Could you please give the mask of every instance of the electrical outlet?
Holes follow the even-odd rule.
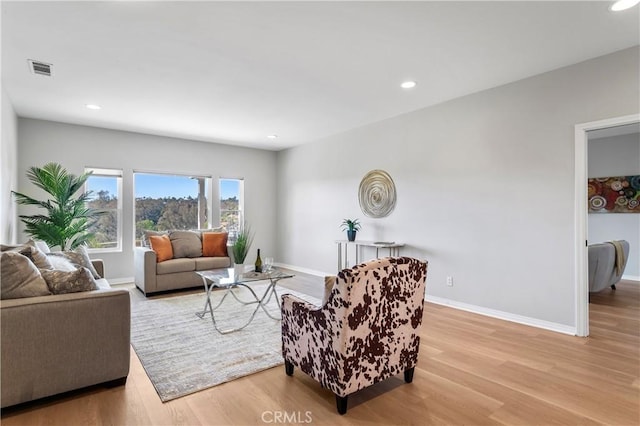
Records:
[[[451,276],[447,276],[446,281],[447,286],[453,286],[453,277]]]

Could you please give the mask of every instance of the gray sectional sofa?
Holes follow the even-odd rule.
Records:
[[[0,300],[1,356],[1,404],[2,408],[76,389],[103,383],[116,385],[125,383],[129,371],[130,357],[130,293],[123,289],[112,289],[104,278],[96,280],[99,290],[72,293]],[[102,261],[94,260],[93,265],[100,276],[104,276],[104,266]]]

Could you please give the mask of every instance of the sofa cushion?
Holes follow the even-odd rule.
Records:
[[[195,259],[195,270],[200,271],[214,269],[228,268],[231,265],[230,258],[225,256],[226,257],[203,257]]]
[[[87,250],[85,246],[78,246],[75,250],[71,251],[67,251],[55,252],[49,253],[48,256],[53,257],[59,256],[67,259],[75,266],[87,268],[91,273],[94,279],[101,278],[95,269],[88,255]]]
[[[46,282],[49,289],[53,294],[62,294],[86,291],[97,290],[98,288],[92,273],[86,268],[80,267],[71,272],[58,270],[42,270],[41,272],[42,276]]]
[[[0,277],[0,299],[10,299],[51,295],[46,283],[36,265],[25,256],[16,251],[8,251],[1,254],[0,265],[1,276]]]
[[[202,256],[202,241],[199,233],[192,231],[182,231],[177,230],[169,232],[169,236],[173,250],[173,258],[196,258]]]
[[[173,259],[173,251],[171,242],[168,235],[158,235],[156,236],[150,236],[149,239],[150,247],[156,254],[157,263],[159,263]]]
[[[195,264],[196,260],[188,258],[181,258],[179,259],[173,259],[157,264],[156,271],[158,275],[169,274],[173,273],[195,271]]]
[[[202,232],[202,257],[227,257],[227,249],[228,233],[224,232]]]

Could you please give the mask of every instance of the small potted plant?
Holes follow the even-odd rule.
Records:
[[[355,241],[356,236],[356,232],[361,229],[361,226],[358,219],[344,219],[341,225],[342,229],[347,231],[347,235],[348,241]]]

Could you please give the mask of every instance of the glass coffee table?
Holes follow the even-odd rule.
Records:
[[[262,309],[266,315],[275,320],[279,320],[282,318],[271,315],[266,308],[266,304],[272,299],[273,295],[280,310],[280,301],[276,289],[276,285],[280,280],[293,277],[295,275],[276,269],[264,273],[246,272],[238,277],[234,276],[234,268],[220,269],[201,271],[195,272],[202,277],[206,295],[205,305],[203,311],[195,313],[199,318],[203,319],[206,314],[210,313],[214,328],[221,334],[226,334],[244,329],[251,323],[259,309]],[[225,300],[230,294],[239,302],[245,305],[256,304],[255,309],[246,323],[240,327],[223,330],[218,328],[214,314],[214,312]],[[254,290],[249,284],[260,281],[270,281],[262,297],[259,297]],[[214,308],[212,305],[210,297],[211,293],[214,288],[220,288],[225,289],[224,295]],[[255,300],[245,301],[240,299],[233,290],[238,287],[247,288]]]

